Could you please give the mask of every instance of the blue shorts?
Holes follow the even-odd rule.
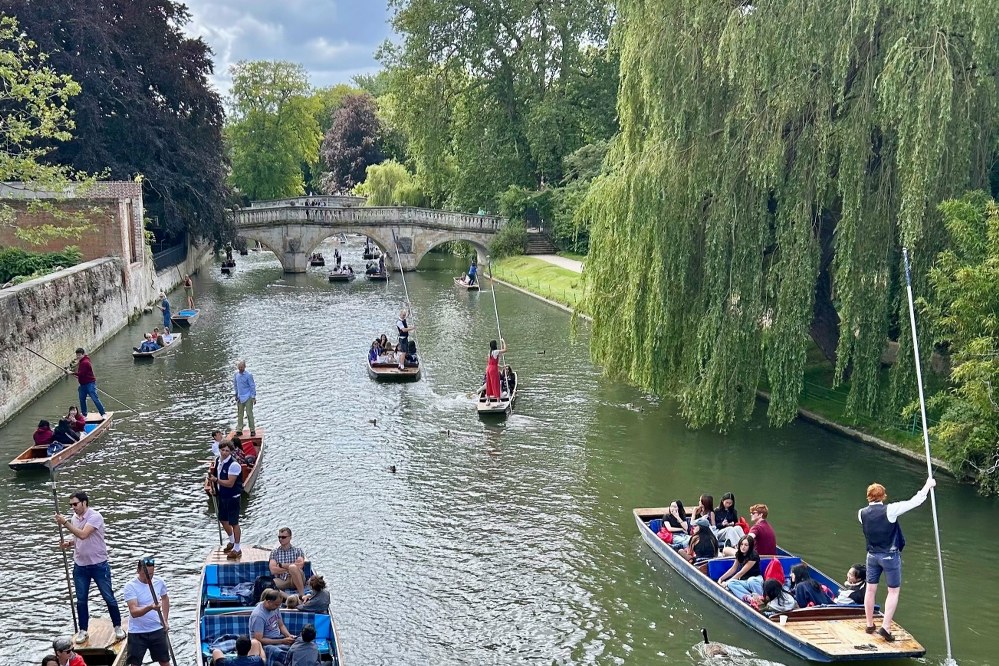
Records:
[[[233,498],[220,498],[218,500],[218,515],[220,522],[224,522],[233,525],[239,525],[240,501],[239,497]]]
[[[897,551],[892,551],[888,553],[868,553],[866,562],[867,570],[867,583],[875,585],[879,583],[882,572],[884,572],[888,588],[900,588],[902,581],[902,573],[901,569],[902,563],[901,553]]]

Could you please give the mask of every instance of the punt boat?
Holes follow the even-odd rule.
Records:
[[[171,316],[171,321],[175,326],[189,327],[195,323],[200,314],[200,309],[197,308],[193,309],[183,309],[179,311]]]
[[[461,277],[454,277],[453,279],[455,286],[461,287],[467,291],[480,291],[480,286],[478,282],[472,283],[468,283],[464,281]]]
[[[386,270],[385,272],[373,273],[366,273],[365,278],[370,281],[388,282],[389,278],[389,274]]]
[[[252,596],[252,586],[257,577],[269,574],[269,559],[271,548],[248,545],[241,548],[242,556],[239,560],[228,560],[222,547],[214,547],[208,554],[202,569],[197,619],[194,632],[197,666],[209,666],[211,662],[211,645],[219,637],[248,634],[249,617],[253,609],[252,601],[245,594]],[[300,635],[303,627],[310,623],[315,626],[317,635],[315,640],[323,666],[342,666],[341,644],[335,623],[328,609],[323,613],[281,610],[281,618],[291,634]],[[311,562],[306,561],[303,572],[307,581],[312,574]]]
[[[362,260],[377,260],[381,256],[380,252],[373,248],[371,249],[366,249],[362,254]]]
[[[338,273],[332,270],[329,274],[328,279],[330,283],[339,282],[350,282],[356,279],[356,274],[352,273]]]
[[[400,370],[397,364],[393,363],[383,364],[368,362],[368,372],[370,377],[378,381],[416,381],[420,379],[421,375],[421,366],[417,363],[406,362],[404,369]]]
[[[134,360],[149,359],[164,355],[180,346],[182,342],[182,333],[177,333],[173,335],[171,343],[154,351],[146,352],[133,351],[132,355]],[[176,322],[176,320],[172,318],[172,321]]]
[[[87,666],[125,666],[128,654],[127,639],[117,640],[114,634],[114,630],[110,618],[103,617],[95,618],[91,617],[89,622],[87,642],[80,644],[74,644],[74,651],[83,658]],[[128,621],[128,612],[122,614],[122,625],[127,631]]]
[[[29,447],[10,462],[9,467],[16,472],[53,470],[71,458],[75,456],[110,429],[114,412],[106,411],[104,420],[97,414],[89,414],[80,440],[66,447],[52,456],[48,456],[46,446],[33,445]]]
[[[254,486],[259,475],[264,455],[264,428],[258,427],[255,431],[255,435],[252,437],[246,427],[240,435],[241,442],[252,442],[256,451],[256,460],[252,466],[242,465],[243,489],[245,493],[250,492]],[[228,433],[223,440],[230,443],[237,433],[233,430]],[[210,472],[214,462],[214,458],[207,462],[207,472]]]
[[[894,642],[889,643],[878,637],[865,632],[866,622],[863,605],[826,605],[792,610],[786,613],[787,623],[781,626],[778,614],[764,615],[717,583],[717,579],[731,567],[733,557],[721,557],[689,563],[668,544],[659,539],[656,533],[662,516],[668,511],[664,508],[637,508],[632,511],[641,536],[657,555],[692,585],[742,622],[782,648],[804,659],[821,662],[918,658],[926,654],[923,646],[897,623],[893,624]],[[804,561],[811,577],[834,591],[838,591],[838,583]],[[803,559],[778,547],[778,559],[786,573]],[[761,559],[761,571],[765,571],[771,557],[764,555]]]
[[[485,386],[483,385],[478,392],[478,399],[476,404],[477,412],[480,417],[485,416],[506,416],[512,412],[515,404],[519,384],[517,380],[517,373],[513,372],[514,384],[512,392],[502,394],[501,399],[489,401],[485,396]]]
[[[318,256],[311,258],[309,262],[310,266],[316,267],[320,267],[325,266],[325,260],[322,255],[318,255]]]

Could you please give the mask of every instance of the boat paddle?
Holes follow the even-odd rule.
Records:
[[[60,540],[60,550],[62,555],[67,586],[74,627],[74,634],[79,633],[79,626],[74,599],[72,584],[70,579],[69,564],[66,549],[61,546],[65,539],[62,525],[57,523],[58,532]],[[55,512],[59,514],[58,496],[56,482],[56,474],[54,469],[50,469],[50,476]]]
[[[149,574],[145,557],[139,561],[146,578],[150,593],[162,626],[165,631],[165,636],[173,665],[177,666],[177,662],[169,636],[169,632],[166,630],[167,624],[164,618],[162,610],[159,605],[159,600],[156,594],[153,583],[152,578]]]
[[[59,369],[67,375],[73,374],[66,368],[60,366],[46,357],[22,344],[21,346],[26,350],[50,364]],[[98,392],[116,402],[124,407],[128,410],[137,413],[138,411],[99,388],[95,387]]]
[[[903,247],[903,257],[912,340],[919,400],[921,410],[922,428],[928,477],[933,478],[933,471],[922,377],[911,280],[911,270],[908,249]],[[941,591],[941,596],[947,655],[945,663],[949,665],[958,663],[952,658],[951,642],[940,536],[934,488],[930,488],[929,495],[931,504]]]

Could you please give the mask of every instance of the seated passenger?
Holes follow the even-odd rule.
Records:
[[[732,567],[717,580],[720,584],[741,599],[745,594],[763,594],[763,579],[760,567],[760,556],[755,550],[754,540],[744,535],[738,543]]]
[[[51,428],[50,423],[46,420],[40,420],[36,430],[33,434],[33,440],[35,445],[40,446],[47,446],[54,440],[54,434]]]
[[[793,594],[799,607],[804,608],[823,605],[831,603],[831,598],[824,590],[822,585],[811,577],[806,564],[799,564],[792,567],[790,575]]]
[[[144,341],[137,350],[138,351],[144,353],[155,351],[161,348],[161,346],[151,339],[151,335],[147,333],[148,334],[144,334]]]
[[[786,591],[778,581],[771,579],[764,581],[762,596],[760,600],[761,612],[766,612],[785,613],[798,607],[794,597]]]
[[[305,595],[302,602],[298,607],[299,611],[323,614],[329,614],[331,602],[331,597],[323,577],[318,575],[312,575],[307,582],[307,586],[312,590],[312,594]]]
[[[254,465],[257,458],[257,450],[252,439],[248,439],[242,442],[241,449],[243,453],[245,462],[250,466]]]
[[[663,527],[673,534],[673,546],[686,547],[690,542],[689,529],[686,517],[686,511],[681,500],[677,499],[671,503],[666,514],[662,517],[663,523]]]
[[[349,275],[353,275],[354,273],[354,271],[351,265],[347,265],[347,271]]]
[[[728,492],[723,495],[719,506],[714,511],[715,520],[713,530],[722,547],[735,546],[744,535],[744,531],[738,524],[739,518],[735,504],[734,493]],[[734,547],[731,553],[726,551],[726,555],[735,554]]]
[[[707,519],[710,526],[714,526],[715,522],[714,509],[714,503],[713,496],[706,494],[702,494],[699,499],[698,505],[694,508],[691,519],[696,520],[703,517]]]
[[[171,344],[173,340],[173,336],[169,328],[164,328],[162,336],[165,345]]]
[[[212,666],[265,666],[264,653],[263,647],[259,641],[251,638],[247,635],[241,635],[236,638],[236,656],[226,656],[219,648],[211,651]]]
[[[69,421],[73,430],[81,433],[85,431],[86,419],[80,414],[79,409],[75,406],[71,406],[69,409],[65,418]]]
[[[415,341],[409,341],[408,346],[408,350],[405,356],[406,363],[415,364],[419,363],[417,355],[416,345]]]
[[[718,548],[717,541],[711,531],[707,518],[698,518],[693,527],[693,532],[686,551],[680,551],[688,561],[693,561],[701,559],[709,559],[717,556],[718,552]]]
[[[764,504],[755,504],[750,507],[750,518],[754,524],[747,535],[755,540],[756,551],[762,556],[777,556],[777,542],[775,532],[767,520],[768,512],[768,507]]]
[[[388,340],[387,335],[383,333],[379,339],[379,345],[384,354],[391,351],[391,346]]]
[[[866,591],[866,579],[867,569],[864,564],[855,564],[849,570],[847,574],[846,580],[840,590],[838,596],[834,599],[834,603],[838,605],[863,604]]]
[[[515,387],[516,382],[516,378],[511,366],[506,364],[504,371],[504,376],[506,380],[507,385],[511,393],[512,393]]]
[[[378,341],[374,339],[369,350],[368,359],[369,363],[373,364],[378,362],[378,358],[380,349],[378,345]]]
[[[67,419],[60,419],[54,431],[53,441],[67,445],[72,444],[80,440],[81,435],[74,430]]]

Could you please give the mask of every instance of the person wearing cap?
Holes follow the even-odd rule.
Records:
[[[59,666],[86,666],[84,659],[73,650],[72,640],[65,638],[60,638],[53,641],[53,649],[55,653],[55,658]]]
[[[169,599],[167,587],[162,579],[155,575],[155,560],[151,557],[144,557],[138,561],[136,576],[124,586],[124,598],[127,604],[130,616],[127,648],[128,650],[128,666],[141,666],[148,650],[152,660],[163,666],[168,666],[170,662],[170,649],[167,637],[169,629]],[[150,589],[150,580],[156,594],[155,599]]]
[[[56,512],[55,521],[69,532],[73,539],[59,543],[61,548],[73,548],[74,569],[73,575],[80,630],[73,639],[78,643],[85,643],[88,638],[89,619],[88,596],[91,582],[95,582],[102,597],[106,603],[117,641],[125,637],[118,603],[113,592],[107,546],[105,539],[105,524],[102,515],[97,511],[89,507],[89,497],[85,492],[77,491],[70,496],[70,504],[74,514],[70,519]]]
[[[76,349],[76,369],[72,374],[76,375],[79,383],[78,392],[81,413],[85,419],[88,413],[87,402],[88,395],[92,400],[103,420],[105,416],[105,409],[97,394],[96,377],[90,360],[83,347]]]
[[[228,560],[237,560],[241,558],[241,529],[239,523],[240,501],[243,487],[242,466],[233,458],[234,443],[230,441],[222,441],[219,445],[219,457],[215,461],[209,473],[209,483],[217,488],[217,505],[218,519],[230,540],[224,549]]]
[[[692,528],[693,532],[686,551],[687,559],[691,561],[702,559],[708,559],[716,557],[718,553],[718,543],[710,528],[710,523],[707,517],[702,517],[695,520]]]

